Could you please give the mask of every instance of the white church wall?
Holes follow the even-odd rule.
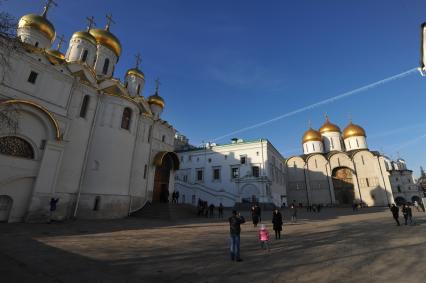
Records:
[[[366,138],[362,136],[353,136],[355,137],[350,137],[345,139],[344,141],[347,152],[348,151],[362,149],[366,149],[368,148],[366,140]]]
[[[362,201],[371,206],[377,206],[388,205],[388,201],[385,186],[383,182],[382,173],[379,166],[378,159],[372,154],[368,151],[360,151],[354,155],[353,159],[356,167],[357,176],[359,184],[359,188],[361,195]]]
[[[76,194],[79,188],[83,168],[87,151],[94,118],[98,104],[98,97],[95,90],[89,92],[87,88],[82,90],[75,90],[72,97],[68,114],[69,121],[67,130],[65,131],[64,140],[64,151],[62,159],[56,191],[63,193],[69,193]],[[88,98],[87,110],[83,118],[81,117],[84,98],[87,94]]]
[[[307,176],[309,184],[309,194],[311,203],[320,204],[328,204],[332,203],[331,192],[330,194],[329,173],[327,169],[328,162],[323,155],[318,154],[311,156],[307,159],[307,167],[308,171]]]
[[[344,149],[342,145],[341,134],[340,132],[326,132],[322,134],[324,146],[324,152],[337,151],[343,151]]]
[[[287,206],[294,202],[299,203],[308,204],[308,199],[306,183],[305,172],[305,166],[306,166],[305,162],[302,158],[298,156],[293,156],[295,157],[290,157],[287,161],[287,174],[288,178],[287,193],[287,201],[288,199]]]
[[[17,36],[21,41],[31,45],[34,46],[38,45],[36,46],[39,48],[43,48],[50,49],[52,45],[52,43],[47,36],[43,33],[39,31],[32,28],[24,27],[26,28],[18,28],[17,32]]]

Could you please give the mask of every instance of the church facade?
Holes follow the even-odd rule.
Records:
[[[119,218],[139,209],[148,201],[156,201],[173,190],[174,173],[179,167],[179,161],[174,151],[175,129],[160,117],[166,103],[158,92],[158,83],[155,93],[147,98],[142,95],[146,77],[139,67],[139,60],[134,68],[129,68],[123,82],[112,76],[122,51],[120,41],[110,30],[111,17],[104,29],[93,28],[91,19],[86,30],[75,32],[69,40],[69,45],[65,54],[60,51],[61,41],[57,49],[52,49],[55,33],[54,25],[47,19],[48,4],[41,15],[32,14],[23,16],[19,21],[16,39],[1,38],[0,53],[5,63],[0,64],[0,105],[2,116],[0,131],[0,221],[12,222],[27,221],[44,221],[49,215],[49,203],[52,198],[59,198],[54,216],[60,220],[75,216],[87,218]]]
[[[396,203],[420,201],[422,196],[414,182],[412,171],[408,170],[403,159],[393,161],[376,151],[369,150],[367,145],[366,132],[362,127],[351,122],[342,132],[338,126],[330,122],[328,118],[318,131],[311,128],[306,131],[302,139],[303,155],[286,158],[286,166],[288,175],[287,188],[287,198],[290,202],[301,203],[305,205],[317,204],[330,205],[350,205],[355,203],[370,206],[385,206]]]

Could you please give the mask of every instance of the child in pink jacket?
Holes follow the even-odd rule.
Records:
[[[261,247],[264,249],[268,249],[268,251],[270,250],[269,243],[269,233],[267,229],[266,228],[265,224],[262,224],[260,229],[259,232],[259,239],[261,243]]]

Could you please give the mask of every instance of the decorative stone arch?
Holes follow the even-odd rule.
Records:
[[[343,166],[333,168],[332,173],[332,177],[335,199],[336,203],[339,205],[352,205],[355,199],[355,191],[353,179],[355,174],[354,170],[348,167]]]
[[[332,173],[334,169],[338,167],[347,167],[352,170],[353,173],[355,173],[354,166],[353,162],[349,155],[343,152],[334,152],[330,154],[329,153],[328,158],[327,158],[330,164],[330,167],[332,171]],[[345,163],[346,160],[349,163]]]
[[[304,167],[306,164],[305,160],[302,157],[298,156],[294,156],[289,158],[285,161],[288,168],[292,168],[295,161],[298,162],[304,163],[303,164]]]
[[[169,185],[171,173],[173,171],[179,170],[180,163],[177,154],[173,152],[163,151],[159,151],[155,156],[153,160],[153,164],[155,167],[155,172],[153,194],[153,201],[168,202],[169,196]]]
[[[244,184],[239,190],[239,194],[241,197],[243,202],[245,201],[247,202],[258,201],[260,196],[260,189],[254,184],[248,183],[250,184]]]
[[[16,104],[20,104],[29,106],[38,110],[45,115],[51,123],[55,131],[54,135],[55,135],[56,140],[60,141],[62,138],[58,123],[51,112],[44,107],[34,102],[26,100],[12,99],[10,100],[0,101],[0,107],[3,106],[11,105]]]
[[[397,205],[401,205],[406,203],[406,199],[403,197],[399,196],[394,199],[394,200]]]
[[[0,154],[8,155],[10,156],[29,159],[35,159],[37,155],[35,148],[32,143],[21,137],[17,135],[9,135],[5,136],[0,136]]]
[[[155,155],[155,156],[153,160],[153,165],[157,166],[161,166],[166,158],[170,156],[173,162],[173,170],[179,170],[180,164],[179,158],[175,152],[161,151]]]

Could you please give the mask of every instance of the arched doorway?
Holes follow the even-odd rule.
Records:
[[[12,198],[6,195],[0,195],[0,222],[8,222],[10,213],[12,208],[13,202]]]
[[[419,196],[413,196],[411,199],[412,203],[417,202],[419,205],[421,202],[421,200]]]
[[[397,197],[393,200],[395,200],[395,202],[398,206],[402,205],[406,203],[406,199],[402,197]]]
[[[354,191],[353,178],[353,174],[351,169],[345,167],[341,167],[333,170],[333,174],[332,175],[334,191],[335,196],[336,204],[341,205],[346,205],[353,204],[355,196]]]
[[[169,186],[170,174],[172,170],[179,170],[179,160],[177,156],[174,152],[158,152],[154,159],[154,165],[156,166],[155,173],[154,182],[153,197],[152,202],[168,202],[169,196]]]

